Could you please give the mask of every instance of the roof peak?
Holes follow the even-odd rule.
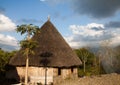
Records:
[[[50,16],[49,14],[47,18],[48,20],[49,22],[50,20]]]

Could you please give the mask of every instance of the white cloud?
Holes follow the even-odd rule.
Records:
[[[47,1],[45,0],[39,0],[42,1]]]
[[[110,44],[113,46],[119,45],[120,43],[120,33],[119,35],[120,31],[120,28],[111,28],[113,29],[105,27],[105,25],[103,24],[91,23],[84,26],[80,25],[70,25],[69,29],[70,28],[72,32],[73,33],[69,36],[65,37],[65,39],[69,44],[71,47],[76,48],[82,47],[85,46],[99,46],[102,41],[106,40],[110,40],[111,42]]]
[[[4,49],[2,50],[10,51],[19,49],[18,43],[16,39],[13,37],[9,35],[0,34],[0,48]]]
[[[7,35],[0,34],[0,44],[9,45],[9,46],[13,46],[17,47],[18,45],[17,41],[14,37]]]
[[[7,50],[7,51],[14,50],[18,48],[18,43],[17,43],[17,39],[16,38],[9,35],[8,33],[11,31],[14,31],[16,27],[15,23],[12,22],[12,20],[9,17],[5,16],[6,15],[0,14],[0,32],[3,34],[0,34],[0,48],[4,49],[4,50]],[[5,33],[5,32],[7,32]],[[5,34],[4,33],[5,33]],[[7,33],[7,34],[6,34]]]
[[[52,6],[56,6],[56,5],[65,3],[69,1],[72,1],[70,0],[43,0],[41,1],[46,1],[48,4]]]
[[[112,32],[114,36],[111,40],[111,45],[115,46],[120,45],[120,28],[117,28],[115,31],[114,28]]]
[[[73,41],[74,40],[74,36],[70,36],[68,37],[64,37],[64,38],[67,42],[72,48],[78,48],[82,46],[86,46],[86,42],[85,44],[81,39],[81,42]]]
[[[3,31],[1,32],[5,31],[3,32],[7,31],[11,31],[15,30],[16,26],[15,23],[13,23],[11,19],[8,17],[2,14],[0,14],[0,32]]]
[[[102,29],[104,29],[104,26],[101,24],[92,23],[85,26],[80,26],[80,25],[72,25],[70,27],[71,30],[72,30],[73,34],[77,34],[77,35],[84,35],[84,36],[99,36],[103,34],[103,30]],[[92,28],[96,28],[96,30]],[[96,31],[97,30],[97,31]]]

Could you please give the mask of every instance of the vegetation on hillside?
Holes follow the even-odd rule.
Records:
[[[86,76],[95,75],[99,75],[107,73],[107,74],[110,73],[120,73],[120,67],[119,69],[120,65],[120,46],[114,47],[113,48],[105,44],[100,47],[96,49],[98,50],[96,51],[95,52],[95,48],[91,48],[85,47],[78,49],[75,50],[76,53],[81,60],[83,64],[79,67],[78,74],[80,76]]]
[[[14,54],[18,51],[13,51],[9,52],[5,51],[0,48],[0,74],[1,74],[5,73],[6,69],[7,68],[5,68],[9,61],[12,56],[14,56]]]
[[[81,60],[83,64],[79,67],[78,74],[80,76],[87,76],[94,75],[98,75],[102,73],[105,73],[103,69],[102,68],[101,63],[99,63],[99,60],[97,56],[93,53],[88,50],[88,48],[79,48],[81,49],[76,49],[75,51],[78,56]]]

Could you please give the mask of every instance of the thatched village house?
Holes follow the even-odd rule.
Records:
[[[44,23],[44,24],[39,30],[41,31],[37,33],[31,38],[34,40],[38,42],[38,46],[34,49],[34,55],[29,56],[29,65],[28,72],[29,82],[34,83],[40,83],[44,84],[45,82],[45,77],[46,76],[47,76],[46,79],[47,84],[60,82],[61,81],[67,78],[73,78],[77,77],[78,71],[77,73],[77,68],[81,63],[80,59],[77,56],[66,42],[61,35],[57,30],[54,25],[53,25],[49,19],[48,20],[48,21]],[[20,79],[20,83],[21,82],[24,80],[25,74],[25,70],[26,58],[21,51],[23,50],[21,49],[22,50],[18,51],[14,57],[12,57],[9,63],[11,65],[15,66],[16,68],[17,73]],[[10,72],[10,75],[7,76],[10,78],[19,78],[14,74],[15,70],[14,72]],[[48,69],[45,71],[45,67]],[[45,76],[45,73],[46,72],[46,74]],[[13,76],[10,76],[11,75]]]

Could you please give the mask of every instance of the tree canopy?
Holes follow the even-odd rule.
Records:
[[[14,51],[8,52],[1,49],[0,50],[0,72],[5,72],[5,67],[9,62],[10,58],[14,56],[14,54],[18,51]]]

